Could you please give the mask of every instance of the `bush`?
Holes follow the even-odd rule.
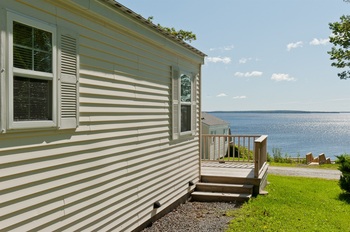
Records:
[[[350,193],[350,155],[348,154],[344,154],[336,157],[337,158],[336,163],[340,165],[339,166],[338,168],[342,173],[340,177],[339,184],[339,185],[341,189],[348,193]]]
[[[300,154],[298,152],[297,156],[292,158],[288,153],[282,154],[282,149],[280,148],[272,148],[272,157],[269,153],[267,156],[267,160],[268,162],[281,163],[293,164],[294,163],[302,164],[306,164],[306,159],[304,158],[300,158]]]
[[[248,160],[253,160],[253,157],[254,155],[252,150],[247,150],[249,149],[243,146],[239,146],[231,144],[230,143],[230,148],[229,146],[230,152],[230,157],[241,158],[239,159]],[[228,152],[226,152],[226,156],[224,157],[228,157]],[[234,152],[233,150],[234,148]]]
[[[277,148],[273,147],[272,149],[273,157],[273,161],[277,163],[282,163],[283,158],[282,157],[282,153],[280,148]]]
[[[272,162],[273,160],[270,154],[268,152],[267,154],[267,162]]]
[[[273,157],[273,162],[280,163],[292,163],[292,160],[290,156],[286,153],[284,157],[283,158],[282,151],[280,148],[274,148],[272,149]]]

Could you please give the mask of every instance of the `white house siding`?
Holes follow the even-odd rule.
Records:
[[[76,130],[14,131],[0,134],[0,231],[131,231],[192,190],[187,182],[199,180],[199,146],[200,78],[196,79],[197,89],[197,135],[181,141],[171,141],[171,65],[175,65],[194,73],[200,73],[200,67],[203,62],[203,56],[163,36],[124,13],[118,11],[106,1],[88,0],[62,1],[28,0],[24,1],[0,0],[1,46],[1,65],[7,65],[3,58],[6,45],[4,38],[7,10],[44,21],[73,31],[79,34],[80,79],[79,90],[79,125]],[[161,208],[153,210],[153,204],[156,200],[161,203]],[[4,81],[1,81],[0,88],[4,91]],[[6,108],[1,106],[2,114]]]

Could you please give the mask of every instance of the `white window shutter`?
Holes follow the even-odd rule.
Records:
[[[180,132],[180,110],[181,112],[180,105],[180,99],[179,72],[179,68],[174,66],[173,65],[171,69],[172,75],[172,139],[174,140],[179,138]]]
[[[3,52],[1,51],[2,47],[2,37],[0,34],[0,56],[1,54],[0,61],[0,134],[4,132],[5,132],[4,125],[4,115],[3,117],[4,112],[3,108],[5,101],[7,98],[5,95],[4,97],[5,91],[3,91],[3,82],[5,76],[5,72]],[[0,13],[2,13],[2,10],[0,10]],[[1,23],[0,25],[2,25]]]
[[[58,79],[59,97],[59,129],[75,129],[78,125],[79,121],[78,116],[79,115],[78,108],[78,65],[79,61],[78,50],[78,36],[74,34],[63,29],[61,29],[59,35],[59,75]]]
[[[192,74],[192,99],[191,101],[192,105],[191,110],[192,108],[191,117],[192,117],[191,124],[191,129],[192,135],[194,135],[196,134],[197,126],[197,91],[197,76],[196,74]]]

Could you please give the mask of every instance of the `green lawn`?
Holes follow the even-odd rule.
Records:
[[[243,232],[265,231],[323,231],[327,232],[338,231],[350,231],[350,196],[343,193],[338,185],[338,181],[312,178],[279,176],[269,174],[268,179],[270,183],[267,187],[268,195],[255,197],[247,203],[243,205],[241,209],[229,212],[228,215],[235,216],[229,226],[228,232],[245,231]]]

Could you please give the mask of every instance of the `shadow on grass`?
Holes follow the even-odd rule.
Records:
[[[339,200],[340,200],[347,203],[348,204],[350,204],[350,193],[343,193],[339,194]]]

